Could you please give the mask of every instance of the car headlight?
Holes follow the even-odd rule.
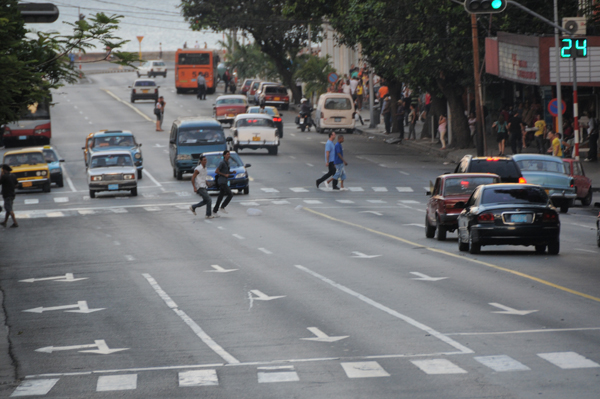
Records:
[[[102,176],[92,176],[91,179],[91,181],[100,181],[102,180]]]
[[[207,176],[206,181],[214,181],[215,179],[215,177],[213,176]]]
[[[41,171],[41,175],[44,176],[48,175],[47,174],[47,171]]]
[[[141,153],[137,153],[133,156],[137,159],[141,159]]]
[[[135,179],[135,175],[133,174],[124,174],[123,177],[124,180],[133,180]]]
[[[247,177],[247,173],[245,172],[240,173],[236,174],[235,178],[237,179],[242,178],[243,178]]]
[[[38,170],[36,173],[36,176],[40,176],[41,174],[40,170],[39,172]]]
[[[177,155],[176,160],[191,160],[192,158],[191,154],[179,154],[181,155]]]

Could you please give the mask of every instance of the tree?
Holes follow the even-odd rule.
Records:
[[[115,64],[131,65],[138,57],[130,53],[117,51],[125,42],[112,35],[117,28],[120,16],[114,15],[109,17],[101,13],[91,17],[90,22],[83,20],[71,25],[75,28],[72,36],[60,36],[55,33],[32,32],[27,29],[17,5],[18,0],[5,0],[0,8],[0,74],[3,78],[0,87],[0,123],[4,124],[18,120],[28,106],[49,99],[51,90],[76,81],[77,74],[69,67],[67,53],[74,51],[84,51],[93,47],[92,41],[97,41],[116,50],[113,54]],[[34,38],[26,37],[29,32],[35,34]]]
[[[325,57],[320,57],[313,55],[304,55],[300,57],[300,66],[295,75],[295,77],[302,80],[305,84],[306,97],[310,98],[314,95],[318,96],[321,94],[326,92],[329,85],[328,75],[336,71],[329,63],[329,56]]]
[[[188,20],[192,29],[197,30],[208,28],[218,31],[225,31],[233,29],[239,29],[252,36],[255,42],[260,48],[272,61],[284,84],[290,88],[295,98],[300,99],[300,92],[294,81],[294,71],[296,67],[296,59],[300,50],[307,45],[308,33],[305,24],[301,21],[287,18],[282,15],[283,2],[268,0],[243,1],[235,0],[182,0],[182,8],[184,17]],[[318,26],[312,32],[313,39],[317,39],[318,31]]]
[[[279,77],[273,65],[272,60],[261,51],[257,43],[254,42],[243,45],[233,38],[232,35],[226,35],[226,41],[219,41],[218,43],[227,50],[224,61],[228,67],[236,70],[238,77],[242,79],[251,78],[259,76],[268,80],[274,80]]]

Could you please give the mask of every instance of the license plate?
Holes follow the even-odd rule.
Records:
[[[27,136],[19,136],[19,140],[26,140],[27,138]]]
[[[300,124],[303,124],[304,122],[304,118],[301,118],[299,121]]]
[[[233,114],[229,114],[226,116],[230,117],[234,117],[236,115]]]
[[[341,122],[342,118],[334,118],[334,121],[337,122]]]
[[[514,214],[510,216],[510,222],[515,223],[527,223],[528,221],[528,215],[524,214]]]
[[[275,96],[274,101],[280,101],[280,97],[276,97]]]
[[[142,89],[142,93],[148,93],[149,90],[147,89]]]
[[[260,137],[261,136],[256,136],[252,138],[252,141],[259,141],[261,140]]]
[[[109,186],[108,184],[108,189],[111,190],[117,190],[119,189],[119,185],[117,184],[110,184]]]
[[[24,187],[32,187],[32,182],[23,182],[22,185]]]

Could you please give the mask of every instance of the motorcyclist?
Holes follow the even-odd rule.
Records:
[[[310,128],[313,123],[311,115],[313,109],[312,107],[306,98],[302,98],[301,101],[301,105],[299,114],[299,118],[306,118],[306,125],[307,127],[310,132]]]

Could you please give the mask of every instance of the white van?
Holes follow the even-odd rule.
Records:
[[[355,120],[353,116],[355,110],[351,95],[342,93],[325,93],[320,96],[317,105],[315,122],[317,132],[321,133],[334,130],[346,130],[347,133],[353,133],[355,126]]]

